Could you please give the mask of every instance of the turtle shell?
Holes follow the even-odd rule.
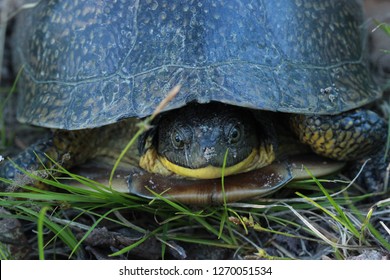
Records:
[[[19,81],[18,119],[22,122],[49,127],[67,129],[79,129],[106,125],[128,117],[143,117],[151,114],[170,89],[178,84],[182,85],[180,92],[167,106],[167,110],[183,106],[192,101],[203,103],[215,101],[256,109],[285,112],[311,114],[335,114],[364,105],[381,96],[371,77],[367,64],[361,6],[356,1],[326,0],[322,1],[300,0],[259,1],[227,0],[188,1],[166,0],[79,1],[71,0],[43,0],[37,5],[20,13],[15,27],[14,40],[15,66],[23,65],[23,72]]]

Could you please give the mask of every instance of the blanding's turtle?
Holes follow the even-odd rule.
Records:
[[[284,0],[274,1],[210,0],[206,1],[136,0],[108,1],[42,0],[33,8],[23,11],[18,15],[14,35],[15,68],[23,67],[19,83],[17,115],[21,122],[55,129],[52,136],[32,146],[14,158],[14,163],[28,171],[41,169],[41,164],[52,165],[47,156],[68,168],[97,156],[117,156],[136,130],[135,120],[149,116],[174,86],[181,85],[180,91],[154,120],[152,128],[139,138],[139,158],[132,149],[124,160],[135,166],[129,173],[128,182],[130,191],[147,196],[146,186],[158,192],[169,189],[169,194],[184,202],[197,203],[221,202],[223,194],[230,201],[270,193],[293,177],[291,162],[285,164],[283,155],[295,153],[293,142],[297,139],[321,157],[346,162],[374,158],[375,165],[363,174],[367,182],[375,181],[375,173],[383,170],[384,163],[380,161],[385,141],[386,123],[375,113],[362,107],[379,98],[381,93],[373,82],[367,65],[366,40],[362,22],[362,10],[358,1],[344,0]],[[15,181],[20,172],[9,160],[1,165],[1,176]],[[225,185],[224,193],[220,189],[222,171]]]

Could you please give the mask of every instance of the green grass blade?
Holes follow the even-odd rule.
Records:
[[[48,212],[49,207],[43,207],[39,213],[37,224],[37,231],[38,245],[39,259],[41,260],[45,260],[44,249],[43,234],[44,236],[43,229],[44,221],[47,210]]]
[[[218,238],[221,238],[223,232],[224,226],[228,217],[227,203],[226,199],[225,186],[225,172],[227,160],[229,149],[227,149],[224,156],[223,164],[221,172],[221,188],[223,200],[223,205],[224,211],[221,218],[219,229],[219,233]]]
[[[325,209],[318,204],[314,202],[316,206],[320,208],[333,218],[337,220],[341,223],[348,227],[348,228],[356,237],[360,236],[359,232],[355,227],[348,217],[345,214],[344,210],[338,205],[333,198],[329,193],[323,186],[313,175],[306,167],[304,167],[306,171],[310,175],[327,199],[331,204],[338,214],[340,218],[339,218],[335,216]]]

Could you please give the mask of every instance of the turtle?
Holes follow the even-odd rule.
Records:
[[[13,47],[15,69],[22,69],[18,84],[17,118],[20,122],[53,129],[52,135],[36,143],[0,166],[0,175],[11,186],[23,169],[30,171],[52,166],[54,161],[67,168],[79,165],[94,157],[117,157],[138,128],[136,123],[151,116],[160,104],[165,104],[148,129],[123,159],[130,167],[124,183],[128,191],[148,197],[154,192],[188,203],[220,203],[252,198],[274,192],[293,178],[302,175],[294,165],[319,165],[319,174],[331,173],[326,164],[339,169],[347,162],[358,162],[372,157],[372,165],[363,175],[366,182],[377,182],[376,173],[384,171],[383,155],[387,124],[385,120],[368,107],[382,95],[373,80],[367,62],[366,34],[363,23],[363,11],[358,1],[327,0],[323,1],[295,0],[266,1],[218,0],[196,1],[148,0],[98,1],[42,0],[32,8],[21,11],[14,26]],[[176,95],[167,102],[167,96],[173,87]],[[320,156],[302,157],[306,153]]]

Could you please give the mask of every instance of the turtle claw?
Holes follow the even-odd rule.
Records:
[[[379,193],[388,189],[388,181],[386,178],[386,174],[389,167],[389,162],[384,159],[385,152],[383,148],[383,151],[381,151],[369,159],[364,159],[353,162],[346,171],[345,175],[351,179],[354,179],[355,183],[362,187],[366,192],[371,193]]]

